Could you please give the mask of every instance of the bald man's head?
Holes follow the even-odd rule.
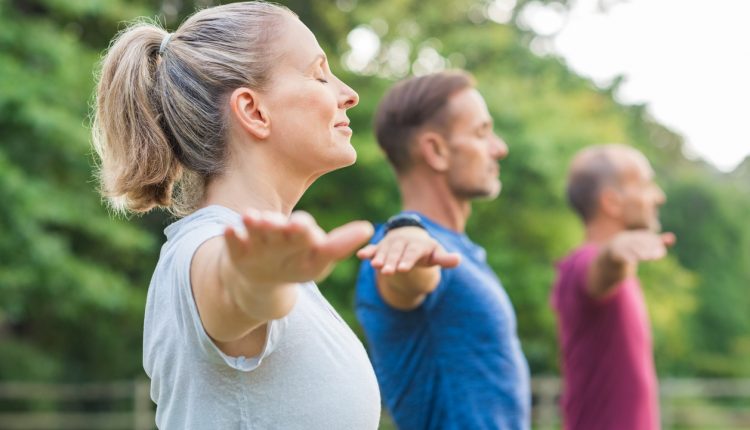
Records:
[[[621,144],[606,144],[585,148],[576,154],[570,165],[567,188],[567,197],[570,204],[573,208],[585,222],[589,222],[598,211],[600,196],[606,186],[619,187],[628,176],[634,174],[642,174],[651,175],[651,169],[647,159],[637,150],[629,146]]]

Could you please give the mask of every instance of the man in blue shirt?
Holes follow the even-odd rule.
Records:
[[[499,280],[487,263],[484,249],[472,242],[464,233],[473,200],[480,198],[496,198],[500,193],[499,161],[507,156],[508,146],[493,132],[493,122],[483,98],[475,88],[471,76],[462,72],[443,72],[402,81],[392,88],[380,104],[375,121],[377,140],[395,170],[402,198],[403,211],[378,228],[372,242],[357,254],[363,260],[358,277],[356,303],[357,315],[364,328],[384,402],[400,429],[528,429],[530,425],[530,399],[528,367],[517,336],[515,315],[508,297]]]

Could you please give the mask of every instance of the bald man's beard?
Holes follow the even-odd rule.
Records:
[[[657,233],[661,231],[661,222],[657,219],[650,220],[631,220],[624,225],[627,230],[648,230]]]

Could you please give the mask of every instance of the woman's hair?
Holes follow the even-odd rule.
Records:
[[[235,88],[248,87],[258,90],[265,90],[270,78],[270,70],[279,54],[273,50],[272,41],[278,37],[283,17],[295,15],[283,6],[262,2],[244,2],[204,9],[191,16],[171,35],[157,25],[142,21],[134,23],[117,35],[103,58],[96,91],[92,130],[94,147],[100,159],[99,176],[102,193],[117,211],[145,212],[157,206],[166,207],[180,217],[194,211],[202,199],[207,181],[222,173],[227,157],[227,130],[228,112],[225,106],[227,98]]]

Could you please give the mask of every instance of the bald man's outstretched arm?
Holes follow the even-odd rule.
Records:
[[[631,231],[624,231],[618,234],[601,248],[594,262],[591,266],[588,274],[587,291],[593,298],[603,298],[613,291],[625,279],[636,274],[637,266],[640,261],[648,261],[660,259],[666,256],[667,248],[673,245],[676,237],[671,233],[656,233],[646,230],[635,230]]]

